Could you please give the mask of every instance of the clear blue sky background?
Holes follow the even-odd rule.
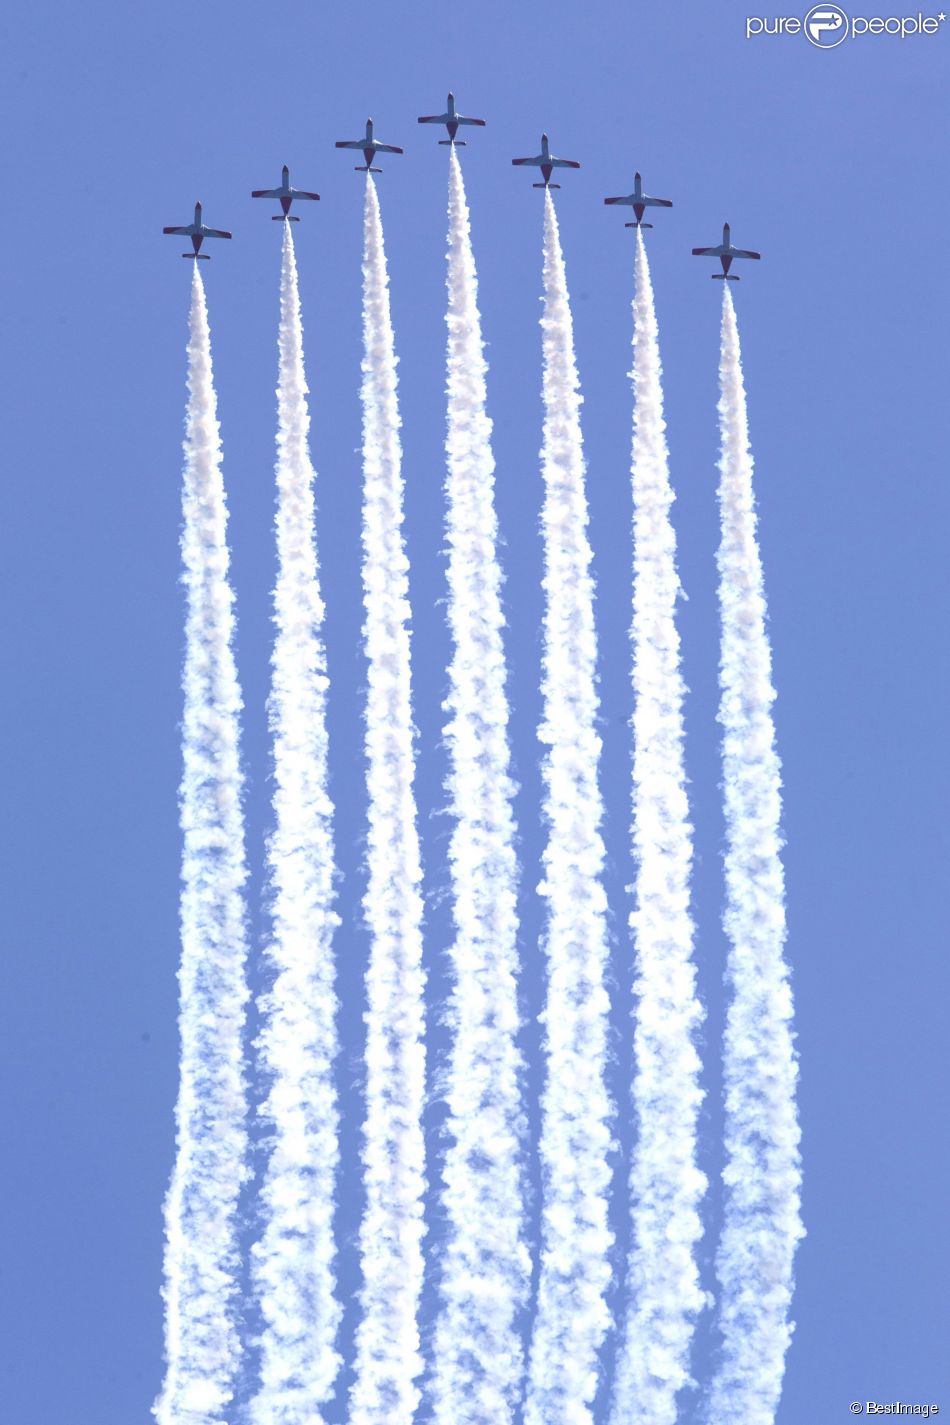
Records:
[[[332,140],[358,135],[366,115],[406,148],[380,179],[399,350],[414,613],[418,777],[428,899],[433,1062],[445,1050],[439,1007],[449,929],[440,738],[447,644],[441,559],[446,153],[414,117],[440,108],[448,88],[491,125],[464,152],[491,374],[507,593],[516,761],[521,786],[525,1045],[536,1099],[542,990],[535,891],[542,830],[538,818],[540,197],[509,157],[534,151],[543,126],[556,150],[584,163],[558,197],[585,400],[584,414],[599,608],[609,886],[615,933],[615,1065],[621,1140],[627,1150],[631,234],[602,204],[641,168],[648,190],[675,200],[649,236],[666,376],[683,604],[698,952],[707,1016],[703,1165],[715,1176],[720,1164],[719,1065],[724,939],[720,929],[722,822],[717,787],[715,412],[720,287],[688,248],[717,241],[722,221],[765,257],[738,287],[786,778],[790,944],[797,997],[807,1236],[798,1258],[797,1327],[779,1419],[785,1425],[846,1419],[853,1398],[937,1401],[949,1412],[947,1207],[947,69],[946,33],[926,40],[867,37],[823,54],[799,38],[744,39],[745,5],[20,4],[1,23],[3,888],[0,901],[4,1170],[0,1178],[0,1418],[12,1425],[144,1423],[161,1378],[161,1204],[174,1152],[181,600],[177,544],[189,269],[160,227],[188,220],[195,198],[236,237],[206,265],[238,596],[256,945],[262,840],[269,819],[265,704],[273,570],[271,538],[279,230],[250,189],[275,183],[283,161],[296,182],[324,194],[296,230],[314,411],[343,928],[339,939],[346,1162],[340,1218],[342,1281],[349,1296],[358,1284],[361,980],[368,943],[358,913],[362,889],[359,286],[362,181]],[[618,1254],[626,1234],[623,1160],[618,1157]],[[703,1248],[707,1283],[719,1214],[717,1191]],[[712,1338],[708,1321],[697,1339],[696,1372],[706,1374]]]

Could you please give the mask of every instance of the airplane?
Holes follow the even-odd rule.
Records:
[[[186,226],[171,226],[163,228],[163,234],[180,235],[191,237],[194,253],[182,253],[183,257],[194,260],[210,260],[209,255],[199,252],[203,241],[207,237],[231,239],[232,235],[230,231],[218,230],[205,226],[202,221],[202,206],[200,202],[196,202],[193,223]]]
[[[289,182],[289,167],[285,164],[282,168],[282,179],[280,187],[272,190],[255,190],[250,194],[254,198],[262,198],[275,199],[279,201],[283,212],[279,215],[272,215],[272,220],[279,221],[299,221],[299,217],[291,214],[290,210],[292,203],[295,199],[307,200],[319,200],[320,195],[316,193],[294,189]]]
[[[578,169],[581,165],[576,161],[556,157],[550,153],[548,135],[544,132],[541,137],[541,152],[538,156],[511,159],[514,166],[526,165],[540,167],[545,182],[533,184],[534,188],[544,188],[549,187],[560,188],[559,184],[550,183],[552,169],[559,167]]]
[[[357,165],[354,171],[379,172],[383,170],[371,166],[373,157],[379,152],[400,154],[404,152],[402,148],[384,144],[376,140],[373,134],[374,122],[370,117],[366,122],[365,139],[353,141],[337,141],[335,147],[340,148],[348,148],[362,150],[365,161],[364,165]]]
[[[466,141],[456,139],[457,130],[460,125],[466,125],[485,126],[485,120],[459,115],[456,110],[454,94],[449,92],[447,99],[447,110],[445,114],[419,117],[417,122],[421,124],[444,124],[449,135],[448,139],[439,141],[439,145],[453,145],[466,146]]]
[[[734,258],[760,259],[761,254],[757,252],[735,248],[731,243],[730,232],[730,226],[727,222],[723,227],[722,245],[696,248],[692,249],[692,255],[701,255],[719,257],[722,267],[722,274],[711,273],[712,279],[723,280],[741,280],[735,275],[730,275],[729,269]]]
[[[633,192],[627,196],[609,197],[604,199],[605,205],[629,205],[633,207],[636,217],[636,222],[624,224],[628,227],[643,227],[652,228],[654,224],[642,222],[645,207],[652,206],[673,207],[672,201],[668,200],[655,198],[643,193],[642,189],[641,174],[636,172]]]

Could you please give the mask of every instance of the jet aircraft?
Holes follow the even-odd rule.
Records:
[[[366,122],[366,129],[364,138],[360,140],[348,141],[336,141],[336,147],[361,150],[364,156],[365,164],[355,166],[355,171],[378,172],[383,170],[372,166],[372,160],[376,154],[382,152],[387,153],[400,154],[404,152],[402,148],[381,143],[374,138],[374,120],[370,117]]]
[[[194,252],[180,254],[185,258],[196,260],[210,260],[210,255],[199,252],[205,237],[228,239],[232,238],[231,232],[208,227],[202,223],[202,206],[200,202],[196,202],[193,223],[185,226],[171,226],[163,228],[163,234],[190,236]]]
[[[255,190],[250,194],[254,198],[265,198],[279,200],[282,211],[280,215],[272,215],[272,220],[279,221],[299,221],[299,217],[291,214],[290,209],[294,200],[319,200],[320,196],[318,193],[295,189],[290,186],[288,165],[283,165],[281,187],[269,190]]]
[[[628,227],[641,227],[653,228],[653,223],[643,223],[643,215],[646,207],[658,206],[665,207],[673,207],[671,200],[655,198],[643,193],[642,188],[641,176],[638,171],[635,175],[634,191],[629,195],[614,197],[608,197],[604,199],[605,205],[628,205],[632,207],[636,216],[636,222],[624,224]]]
[[[545,132],[541,137],[541,153],[536,156],[511,159],[514,166],[534,166],[540,168],[544,179],[543,183],[535,183],[532,187],[539,188],[553,187],[558,189],[560,185],[551,183],[551,175],[554,168],[566,168],[579,169],[581,165],[576,161],[556,157],[550,152],[548,136]]]
[[[708,247],[701,247],[692,249],[692,255],[714,256],[720,259],[723,272],[710,274],[713,279],[724,280],[740,280],[738,276],[731,274],[729,270],[734,258],[753,259],[760,259],[761,254],[754,251],[738,249],[731,244],[730,225],[726,222],[723,227],[722,243],[716,246]]]
[[[485,126],[485,120],[461,115],[456,110],[454,94],[449,92],[447,99],[447,110],[444,114],[418,117],[417,122],[421,124],[444,124],[449,136],[446,140],[440,140],[439,145],[453,145],[466,146],[466,141],[457,139],[456,135],[460,125]]]

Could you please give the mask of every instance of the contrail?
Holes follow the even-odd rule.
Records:
[[[435,1419],[442,1425],[504,1425],[511,1420],[522,1382],[523,1356],[516,1318],[527,1302],[531,1266],[523,1236],[521,1061],[518,1049],[516,867],[507,727],[509,716],[503,643],[490,419],[486,415],[486,374],[467,201],[455,147],[449,146],[447,519],[449,620],[454,642],[445,734],[452,762],[448,785],[455,822],[450,848],[456,934],[452,952],[454,979],[450,1010],[454,1032],[447,1091],[449,1112],[443,1202],[448,1221],[447,1238],[441,1249],[441,1312],[436,1326],[431,1391]]]
[[[244,885],[246,878],[239,741],[240,693],[232,650],[234,619],[226,532],[227,516],[205,294],[196,262],[191,297],[181,554],[187,602],[180,820],[183,834],[180,991],[181,1083],[176,1111],[177,1156],[165,1205],[165,1381],[153,1412],[160,1425],[227,1425],[239,1358],[236,1310],[238,1258],[236,1208],[246,1173],[246,1091],[241,1057],[247,995]]]
[[[322,633],[323,615],[315,541],[314,474],[308,450],[309,418],[296,264],[290,224],[283,225],[279,345],[276,533],[279,565],[274,597],[276,632],[269,713],[274,743],[274,828],[267,845],[273,931],[265,954],[274,978],[272,988],[262,999],[263,1027],[257,1043],[270,1090],[262,1111],[271,1131],[270,1156],[261,1191],[263,1233],[253,1250],[253,1272],[262,1318],[260,1387],[250,1409],[253,1421],[264,1425],[317,1425],[341,1363],[334,1344],[341,1311],[335,1293],[333,1220],[338,1114],[332,1067],[337,1048],[332,943],[335,926],[332,809],[327,790],[326,667]]]
[[[680,589],[675,560],[675,536],[669,515],[673,497],[669,476],[657,325],[650,273],[642,233],[638,228],[635,267],[633,371],[635,406],[632,458],[634,565],[632,642],[634,710],[633,843],[636,866],[636,909],[630,919],[636,947],[635,993],[637,997],[633,1094],[638,1133],[631,1175],[633,1241],[628,1266],[626,1331],[618,1354],[612,1425],[674,1425],[677,1393],[689,1380],[688,1356],[696,1315],[704,1304],[693,1247],[702,1232],[698,1206],[707,1181],[696,1165],[697,1115],[702,1096],[698,1081],[700,1062],[692,1037],[702,1014],[695,987],[689,895],[692,850],[683,756],[683,685],[674,610]]]
[[[728,285],[723,298],[719,405],[721,444],[719,495],[722,531],[718,560],[722,626],[720,722],[723,730],[723,771],[727,836],[725,926],[730,943],[727,972],[733,996],[727,1014],[724,1055],[726,1127],[725,1222],[717,1259],[723,1351],[708,1403],[708,1419],[716,1425],[771,1425],[779,1398],[792,1327],[788,1321],[794,1251],[801,1235],[799,1131],[795,1099],[797,1065],[792,1036],[792,998],[783,951],[785,935],[784,879],[780,853],[780,764],[775,748],[771,705],[774,699],[762,569],[757,542],[746,402],[735,313]]]
[[[367,174],[364,220],[363,299],[364,354],[362,368],[364,500],[363,525],[364,638],[368,664],[366,739],[368,797],[368,887],[363,907],[372,937],[367,978],[367,1112],[362,1153],[367,1200],[360,1234],[363,1316],[357,1331],[356,1377],[350,1404],[349,1425],[409,1425],[420,1396],[415,1382],[422,1369],[417,1313],[423,1273],[424,1144],[421,1123],[424,1095],[424,983],[421,962],[421,873],[413,787],[414,761],[410,685],[408,565],[401,534],[403,489],[395,356],[382,228],[375,185]]]
[[[543,344],[545,425],[541,456],[544,487],[545,590],[542,742],[550,746],[543,765],[545,817],[549,828],[540,893],[548,900],[546,937],[549,983],[545,1013],[547,1080],[542,1102],[543,1246],[538,1302],[530,1353],[525,1425],[591,1425],[600,1347],[609,1324],[605,1295],[610,1276],[608,1254],[613,1239],[607,1223],[611,1107],[605,1084],[608,997],[603,983],[607,951],[606,900],[601,880],[604,849],[599,829],[603,810],[596,777],[601,742],[597,731],[596,648],[580,415],[580,397],[566,280],[553,201],[545,190]]]

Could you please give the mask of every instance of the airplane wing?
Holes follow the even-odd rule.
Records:
[[[338,148],[342,148],[362,150],[365,147],[371,146],[364,140],[358,141],[336,141],[335,146]]]
[[[460,116],[456,115],[456,122],[462,125],[486,126],[486,121],[482,119],[469,117]]]
[[[420,116],[417,121],[419,123],[437,123],[442,124],[450,121],[451,116],[447,114],[432,116]],[[466,122],[458,118],[456,122]]]
[[[317,193],[303,190],[292,189],[291,192],[292,199],[319,200],[321,196]],[[272,196],[280,196],[279,192]]]
[[[250,194],[254,198],[280,198],[282,190],[277,189],[273,190],[255,190]]]
[[[232,233],[228,231],[205,228],[203,234],[204,237],[209,237],[229,239],[232,237]]]
[[[716,256],[720,255],[721,249],[720,247],[699,247],[691,250],[693,255],[711,255]]]
[[[377,152],[381,152],[397,154],[403,154],[404,151],[401,147],[383,144],[376,142],[375,147]]]
[[[560,167],[577,169],[581,166],[579,162],[565,159],[552,157],[549,161],[553,167]]]
[[[657,206],[672,207],[673,205],[672,200],[666,200],[649,197],[645,197],[644,200],[647,206]]]
[[[170,226],[162,228],[163,234],[180,235],[189,236],[192,231],[192,227],[174,226]]]
[[[605,205],[628,204],[632,204],[633,200],[631,196],[618,196],[614,197],[608,197],[603,200]]]
[[[531,157],[515,158],[511,160],[513,166],[517,166],[521,165],[538,166],[544,161],[540,156]]]
[[[761,259],[761,254],[757,252],[746,250],[734,249],[732,253],[733,257],[757,259]]]

